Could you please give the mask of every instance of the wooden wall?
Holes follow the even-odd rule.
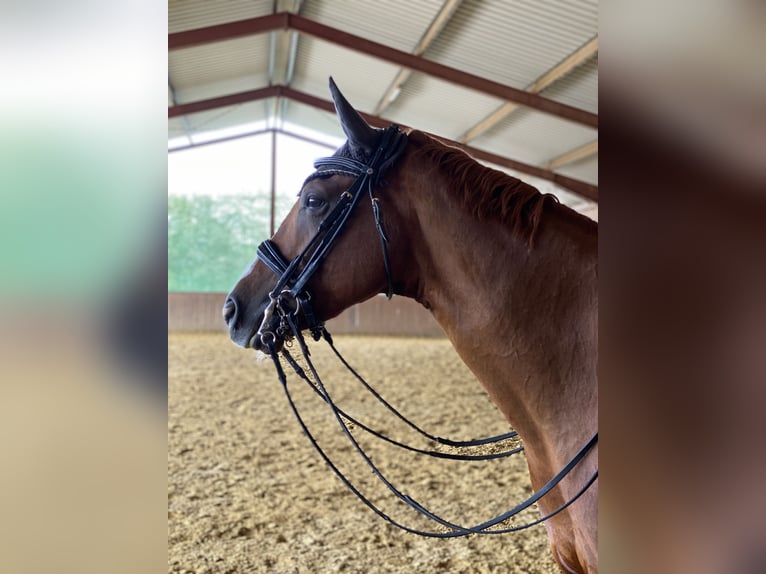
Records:
[[[389,301],[384,296],[377,296],[363,303],[352,307],[327,323],[328,330],[334,334],[364,334],[422,336],[444,336],[444,332],[428,311],[411,299],[396,297]],[[226,293],[188,293],[168,292],[168,331],[226,331],[221,312]]]

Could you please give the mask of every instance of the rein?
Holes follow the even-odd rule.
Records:
[[[306,436],[323,459],[344,484],[370,509],[389,523],[408,532],[428,537],[449,538],[474,534],[503,534],[528,528],[549,519],[565,509],[579,498],[599,476],[597,470],[575,495],[548,515],[518,526],[492,529],[530,507],[554,488],[586,455],[599,439],[597,432],[549,482],[522,503],[490,520],[474,526],[462,526],[449,521],[430,511],[410,496],[399,491],[383,474],[364,451],[349,429],[349,424],[353,424],[375,437],[407,450],[434,457],[458,460],[489,460],[513,455],[523,451],[523,446],[489,454],[454,454],[422,449],[397,441],[361,422],[336,405],[315,369],[298,323],[300,313],[315,340],[324,339],[342,363],[376,400],[411,428],[431,441],[452,447],[468,448],[500,442],[518,436],[515,432],[470,441],[453,441],[430,434],[405,417],[372,388],[348,363],[336,349],[330,335],[314,314],[306,286],[338,237],[365,190],[369,193],[375,224],[380,238],[387,283],[387,298],[393,296],[393,285],[387,247],[388,240],[380,216],[379,200],[374,194],[374,188],[381,183],[381,176],[402,154],[407,143],[407,137],[394,124],[383,131],[380,142],[369,162],[337,155],[315,161],[316,172],[305,180],[339,174],[357,177],[351,187],[343,193],[305,248],[292,261],[288,261],[270,239],[258,246],[258,256],[279,278],[273,290],[260,327],[256,335],[271,357],[291,408]],[[417,530],[396,521],[370,501],[339,469],[321,447],[308,428],[291,395],[276,345],[278,337],[296,339],[312,377],[297,363],[286,347],[281,349],[281,355],[297,375],[328,405],[343,433],[377,478],[398,498],[420,514],[436,522],[449,531],[441,532]],[[280,318],[276,332],[271,331],[271,321],[275,314]]]
[[[597,469],[575,495],[552,512],[535,520],[517,526],[495,529],[490,529],[508,520],[531,506],[553,489],[585,456],[598,440],[597,432],[558,473],[540,489],[520,504],[488,521],[472,526],[462,526],[447,520],[429,510],[410,496],[397,489],[384,475],[365,452],[348,427],[349,423],[356,425],[372,435],[408,450],[437,457],[464,460],[484,460],[508,456],[523,451],[523,446],[500,453],[485,455],[458,455],[417,449],[389,438],[361,423],[336,405],[318,374],[310,358],[310,353],[294,316],[289,317],[291,333],[299,343],[300,349],[312,375],[313,381],[297,363],[286,348],[282,349],[282,355],[301,380],[305,382],[321,397],[331,410],[343,433],[376,477],[399,499],[420,514],[450,530],[444,532],[426,531],[413,528],[396,521],[373,503],[344,475],[318,443],[303,419],[288,388],[286,375],[273,343],[269,344],[269,352],[291,408],[302,429],[315,449],[336,475],[364,504],[384,520],[405,531],[426,537],[439,538],[450,538],[475,534],[493,535],[515,532],[540,524],[564,510],[578,499],[598,477]],[[476,441],[449,442],[463,446],[476,446],[500,441],[516,435],[516,432]],[[328,332],[323,329],[323,336],[336,354],[340,356]],[[354,376],[361,380],[356,372],[350,369]],[[382,402],[389,408],[395,410],[387,402]],[[406,422],[414,427],[414,423]],[[404,419],[397,411],[397,415]]]

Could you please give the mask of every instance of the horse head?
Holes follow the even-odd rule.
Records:
[[[233,341],[240,346],[266,350],[262,334],[269,333],[276,348],[283,343],[285,314],[290,314],[300,328],[310,328],[313,317],[320,322],[332,318],[350,306],[391,288],[388,254],[391,250],[374,193],[380,190],[379,174],[386,172],[385,190],[392,193],[396,186],[394,170],[390,169],[406,147],[406,138],[395,125],[385,130],[371,127],[349,103],[330,78],[330,88],[337,114],[347,140],[332,156],[316,161],[316,171],[305,180],[297,200],[272,238],[259,247],[259,255],[227,296],[223,309],[223,316]],[[311,308],[310,313],[297,311],[299,306]]]

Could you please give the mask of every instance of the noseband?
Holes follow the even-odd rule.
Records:
[[[356,178],[350,188],[342,193],[336,205],[320,224],[318,230],[300,254],[290,262],[282,255],[274,242],[266,239],[257,249],[258,258],[280,277],[269,295],[270,300],[257,334],[265,349],[276,342],[277,336],[283,336],[288,333],[286,319],[301,312],[315,340],[320,338],[323,327],[314,314],[310,302],[311,297],[305,286],[316,272],[345,226],[350,216],[366,189],[370,197],[376,228],[380,238],[387,283],[387,298],[394,294],[387,248],[388,241],[380,217],[379,201],[373,190],[382,183],[381,176],[402,154],[407,144],[407,136],[399,130],[398,125],[391,125],[383,131],[379,144],[369,161],[363,161],[344,155],[337,155],[319,159],[314,164],[316,171],[305,180],[304,184],[316,178],[334,175],[348,175]],[[270,332],[270,322],[275,312],[281,319],[276,333]]]

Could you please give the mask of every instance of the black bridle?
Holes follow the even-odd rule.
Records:
[[[367,506],[383,519],[408,532],[428,537],[447,538],[476,534],[503,534],[528,528],[551,518],[576,501],[598,478],[598,469],[571,498],[549,514],[519,526],[491,529],[533,505],[562,481],[598,442],[597,432],[549,482],[523,502],[506,512],[478,525],[467,527],[445,520],[393,486],[364,451],[349,429],[350,423],[380,439],[405,449],[429,456],[461,460],[488,460],[517,454],[523,450],[523,445],[492,454],[455,454],[417,448],[395,440],[363,423],[336,405],[315,369],[299,324],[300,314],[315,340],[324,338],[335,354],[363,386],[390,411],[413,429],[430,440],[447,446],[469,448],[503,441],[517,437],[516,432],[470,441],[453,441],[429,434],[410,421],[377,393],[345,360],[336,349],[329,333],[313,313],[306,285],[323,260],[341,232],[365,190],[369,193],[376,227],[380,238],[388,286],[387,297],[393,296],[393,286],[387,248],[388,241],[380,217],[379,203],[373,189],[381,183],[381,176],[398,158],[406,146],[406,136],[394,125],[384,130],[378,146],[368,162],[338,154],[315,162],[317,171],[306,180],[340,174],[356,177],[351,187],[343,193],[306,247],[291,261],[287,260],[271,240],[264,241],[258,248],[258,256],[279,278],[269,296],[270,300],[257,335],[272,359],[289,403],[301,427],[318,453],[347,487]],[[338,468],[320,446],[308,428],[298,410],[287,386],[287,380],[276,346],[278,337],[297,340],[312,377],[299,365],[286,348],[282,348],[281,354],[299,378],[306,383],[328,405],[344,434],[377,478],[397,497],[419,513],[446,528],[446,533],[417,530],[395,521],[362,494]],[[269,329],[275,312],[280,320],[275,333]]]
[[[407,136],[394,124],[382,131],[378,146],[368,161],[361,161],[352,157],[337,155],[319,159],[314,163],[316,170],[304,183],[316,178],[334,175],[348,175],[356,178],[351,187],[342,193],[337,203],[320,224],[318,230],[303,250],[289,264],[272,240],[267,240],[260,244],[257,250],[258,258],[280,277],[269,295],[270,301],[257,334],[263,346],[267,348],[269,342],[275,342],[277,337],[287,334],[286,317],[301,309],[308,327],[317,341],[324,326],[316,319],[310,304],[310,295],[306,288],[307,283],[317,270],[342,231],[365,190],[369,193],[376,227],[380,238],[387,284],[387,298],[391,298],[393,294],[393,285],[387,247],[388,240],[381,219],[378,199],[374,194],[374,190],[382,181],[381,177],[403,152],[407,142]],[[281,320],[276,334],[270,330],[270,323],[275,312]]]

